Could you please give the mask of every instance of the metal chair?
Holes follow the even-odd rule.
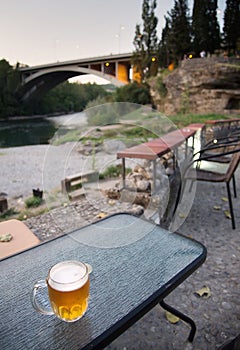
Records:
[[[224,153],[214,153],[214,155],[207,155],[202,152],[200,157],[192,161],[184,172],[182,184],[181,193],[184,191],[187,180],[196,181],[204,181],[216,183],[221,183],[225,182],[226,184],[228,197],[230,216],[231,214],[232,228],[235,229],[235,221],[232,202],[231,191],[230,186],[230,182],[233,178],[234,194],[236,198],[236,184],[234,180],[234,174],[239,164],[240,160],[240,149],[238,145],[234,148]],[[225,173],[223,173],[201,169],[201,165],[200,165],[202,161],[211,161],[211,158],[215,158],[219,157],[219,159],[224,156],[227,156],[231,154],[231,158],[227,169]],[[194,165],[195,162],[197,162],[197,166],[193,168],[191,165]],[[179,200],[181,195],[180,195],[178,199]]]

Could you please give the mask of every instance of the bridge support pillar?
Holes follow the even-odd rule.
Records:
[[[129,67],[127,65],[120,62],[118,62],[116,71],[117,74],[116,75],[117,79],[125,83],[129,83]]]

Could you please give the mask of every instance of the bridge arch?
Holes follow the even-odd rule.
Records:
[[[23,80],[22,87],[20,93],[22,100],[25,100],[33,98],[41,98],[45,93],[53,88],[59,84],[75,76],[90,74],[103,78],[107,80],[112,84],[118,87],[125,85],[125,83],[121,82],[115,77],[109,74],[89,68],[69,65],[68,67],[67,65],[63,67],[56,67],[48,68],[37,70],[29,75],[23,73]]]

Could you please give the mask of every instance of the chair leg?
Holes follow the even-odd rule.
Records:
[[[233,183],[233,185],[234,197],[237,198],[236,183],[235,177],[233,173],[232,179]]]
[[[180,184],[179,191],[178,191],[176,200],[174,209],[173,214],[174,215],[175,215],[178,205],[181,201],[183,196],[187,181],[188,180],[182,180],[182,182]]]
[[[226,182],[228,196],[229,206],[230,213],[232,222],[232,227],[233,229],[237,228],[235,226],[235,222],[233,208],[232,202],[231,193],[229,182]]]
[[[163,299],[162,301],[159,302],[159,303],[163,309],[164,309],[169,312],[178,317],[182,320],[189,324],[191,326],[191,330],[188,337],[188,341],[192,343],[196,332],[196,325],[194,321],[190,318],[184,314],[174,308],[166,303]]]
[[[189,180],[191,181],[189,189],[189,192],[193,191],[192,190],[193,185],[194,181],[195,180]]]

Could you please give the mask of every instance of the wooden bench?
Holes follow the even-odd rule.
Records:
[[[174,153],[174,162],[178,151],[178,147],[185,143],[185,154],[187,154],[188,142],[189,138],[193,138],[192,147],[193,149],[194,145],[194,137],[197,131],[201,129],[204,124],[191,124],[181,129],[175,130],[166,134],[159,138],[154,139],[150,141],[134,146],[118,152],[117,154],[117,158],[122,160],[122,172],[123,188],[126,188],[125,178],[126,180],[125,159],[127,158],[144,159],[149,160],[153,162],[153,186],[152,193],[155,189],[156,179],[156,161],[157,159],[171,151],[175,152]]]
[[[61,185],[62,193],[67,194],[70,200],[78,199],[79,198],[83,196],[85,196],[85,192],[83,188],[83,184],[85,183],[98,181],[99,175],[100,174],[96,171],[88,171],[90,172],[79,173],[72,175],[68,176],[63,180],[61,181]]]
[[[2,213],[8,209],[8,203],[6,198],[2,196],[0,196],[0,212]]]

